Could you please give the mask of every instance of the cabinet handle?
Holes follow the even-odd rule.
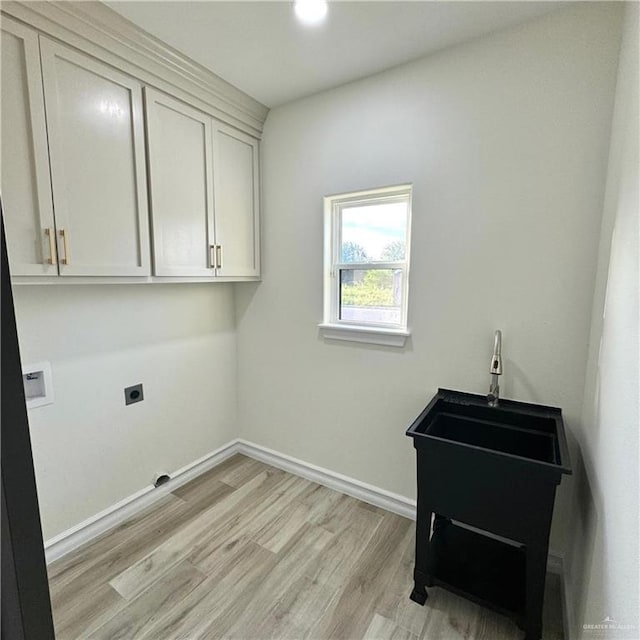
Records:
[[[209,262],[208,267],[211,268],[216,268],[216,245],[209,245]]]
[[[51,265],[57,265],[57,260],[56,255],[57,255],[55,239],[55,230],[52,228],[46,228],[44,233],[48,236],[50,257],[47,259],[47,263]]]
[[[64,251],[63,256],[60,260],[60,263],[64,265],[70,265],[70,257],[68,235],[68,231],[64,229],[60,229],[59,234],[63,240],[63,247]]]
[[[216,267],[220,270],[223,266],[223,260],[222,245],[216,245]]]

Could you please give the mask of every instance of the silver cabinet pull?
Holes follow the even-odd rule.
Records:
[[[68,236],[68,230],[64,229],[60,229],[59,232],[60,237],[63,239],[63,249],[64,251],[63,256],[60,260],[60,263],[64,265],[69,265],[70,263],[69,241]]]
[[[209,245],[209,262],[208,267],[211,268],[216,268],[216,257],[217,259],[216,245],[212,244],[213,245]]]
[[[52,228],[46,228],[44,233],[48,236],[49,246],[49,257],[46,262],[51,265],[57,265],[57,255],[55,237],[55,230]]]
[[[217,245],[216,248],[216,268],[221,269],[223,265],[223,258],[222,245]]]

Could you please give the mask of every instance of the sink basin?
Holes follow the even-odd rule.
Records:
[[[485,397],[441,388],[426,408],[407,430],[407,435],[412,436],[418,448],[422,439],[436,439],[497,454],[521,459],[550,466],[558,473],[571,473],[564,427],[560,409],[502,399],[497,407],[489,406]]]

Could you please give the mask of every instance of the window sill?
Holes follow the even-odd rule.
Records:
[[[408,330],[400,329],[390,329],[378,327],[371,327],[355,325],[341,325],[326,323],[322,323],[318,325],[321,333],[325,339],[347,341],[365,343],[397,347],[404,347],[407,339],[411,333]]]

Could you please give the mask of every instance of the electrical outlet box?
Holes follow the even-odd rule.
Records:
[[[26,404],[29,409],[47,405],[54,403],[54,394],[52,380],[51,366],[49,362],[41,362],[33,364],[23,365],[22,370]]]
[[[143,387],[142,383],[135,385],[131,386],[124,389],[125,399],[125,405],[130,405],[142,401],[144,398],[143,391]]]

